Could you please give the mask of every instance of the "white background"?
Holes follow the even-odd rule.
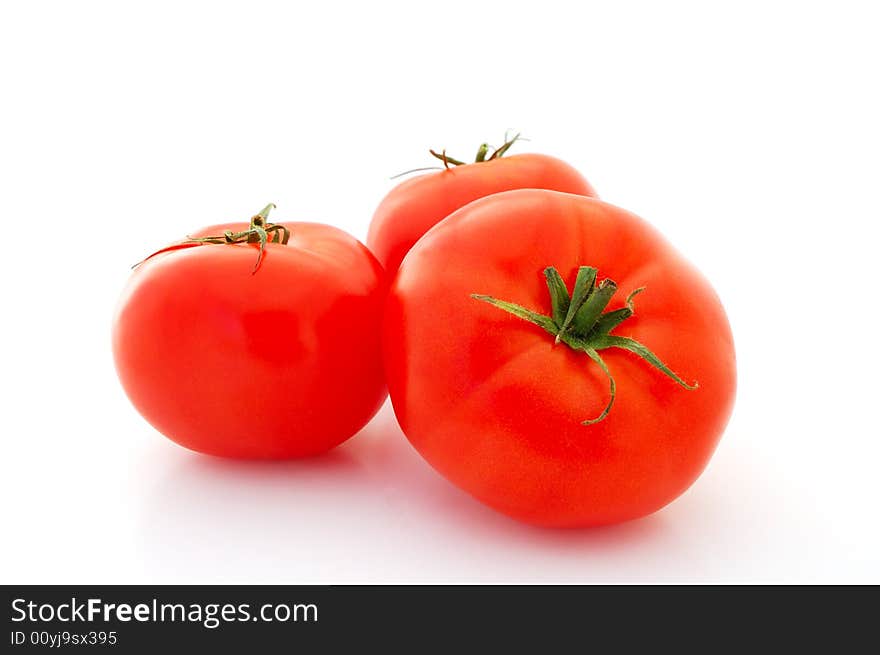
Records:
[[[880,141],[877,66],[880,56],[872,3],[668,3],[500,2],[122,3],[85,1],[4,3],[0,15],[0,214],[3,226],[2,285],[2,528],[0,578],[3,583],[678,582],[880,582],[878,379],[877,225],[880,218]],[[310,461],[268,464],[227,462],[191,454],[158,435],[133,411],[115,378],[108,341],[113,308],[134,261],[202,225],[248,217],[270,200],[278,204],[276,219],[329,221],[364,239],[372,211],[398,171],[429,164],[428,146],[468,158],[483,139],[498,142],[506,128],[521,128],[532,141],[515,147],[556,154],[582,170],[604,198],[652,220],[715,284],[729,312],[738,348],[740,383],[735,414],[708,470],[682,498],[650,518],[600,530],[558,532],[521,526],[484,508],[437,476],[406,443],[388,405],[363,433],[325,457]]]

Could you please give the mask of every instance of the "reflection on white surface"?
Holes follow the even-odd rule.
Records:
[[[411,448],[396,424],[389,404],[374,421],[348,444],[316,459],[279,463],[237,462],[199,456],[174,449],[156,478],[141,515],[139,553],[150,579],[158,581],[306,583],[359,582],[564,582],[641,581],[651,579],[699,578],[702,573],[721,575],[728,559],[687,561],[686,572],[681,571],[689,533],[712,527],[710,514],[726,511],[723,506],[712,507],[711,489],[686,496],[672,518],[673,507],[645,519],[611,527],[583,530],[549,530],[521,525],[482,506],[438,476]]]
[[[53,414],[33,414],[30,431],[55,437],[16,440],[3,464],[8,532],[0,562],[0,579],[7,583],[431,583],[752,582],[869,581],[880,575],[876,552],[876,530],[858,502],[846,506],[837,501],[844,497],[867,502],[865,476],[828,486],[805,472],[822,470],[822,462],[803,457],[799,462],[772,429],[746,434],[736,415],[707,471],[686,494],[658,513],[637,521],[599,529],[551,530],[521,525],[483,506],[438,476],[407,443],[388,404],[361,434],[323,457],[295,462],[236,462],[201,456],[178,447],[156,433],[130,408],[114,385],[108,397],[118,396],[105,414],[89,414],[89,408],[70,403],[65,416],[82,426],[93,420],[93,428],[64,435],[42,429]]]

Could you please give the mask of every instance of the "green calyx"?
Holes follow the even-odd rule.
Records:
[[[259,243],[259,254],[251,272],[255,274],[261,265],[267,243],[275,243],[287,245],[290,237],[290,230],[283,225],[268,223],[268,214],[276,207],[273,203],[269,203],[257,214],[250,218],[248,229],[238,232],[226,231],[221,235],[217,235],[202,237],[189,237],[183,242],[169,246],[153,253],[139,263],[135,267],[154,256],[166,252],[200,245],[215,244]]]
[[[503,144],[490,152],[491,147],[488,143],[484,143],[479,146],[475,159],[473,163],[480,163],[497,159],[503,156],[516,141],[522,140],[521,135],[518,133],[511,138],[505,133],[505,139]],[[440,152],[431,149],[429,151],[432,156],[442,161],[446,169],[450,169],[450,165],[455,166],[459,166],[468,164],[468,162],[453,158],[447,154],[445,149]]]
[[[616,384],[614,378],[598,351],[610,348],[619,348],[635,354],[687,390],[697,389],[698,383],[688,384],[670,369],[652,352],[645,346],[631,338],[610,334],[614,329],[634,314],[633,298],[644,290],[644,286],[632,291],[626,299],[624,308],[608,311],[604,311],[617,290],[617,284],[608,278],[597,284],[597,268],[582,266],[578,271],[571,295],[556,268],[550,267],[543,270],[550,295],[552,311],[550,316],[537,313],[516,304],[494,298],[486,295],[472,294],[473,298],[490,304],[542,328],[555,338],[555,344],[563,343],[574,350],[583,352],[596,363],[607,377],[610,385],[610,399],[601,413],[595,418],[583,421],[584,426],[601,422],[610,412],[616,396]]]
[[[276,207],[273,203],[269,203],[257,214],[251,218],[248,229],[240,232],[225,231],[222,235],[186,239],[188,242],[200,244],[222,244],[255,243],[260,244],[257,260],[252,270],[252,274],[256,273],[263,259],[265,248],[267,242],[276,243],[287,245],[290,237],[290,230],[283,225],[269,223],[267,219],[270,212]]]
[[[508,150],[512,147],[515,142],[526,140],[519,132],[510,138],[509,132],[505,132],[504,142],[501,146],[494,148],[487,143],[482,143],[478,149],[473,163],[479,163],[491,161],[503,157]],[[454,167],[466,165],[472,163],[451,157],[444,149],[439,152],[429,148],[429,154],[443,162],[443,167],[435,166],[423,167],[411,169],[395,175],[389,179],[395,179],[412,173],[436,170],[448,170]]]

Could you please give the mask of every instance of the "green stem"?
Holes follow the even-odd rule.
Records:
[[[568,292],[564,282],[557,270],[552,267],[547,267],[544,272],[549,292],[551,296],[552,316],[554,322],[558,327],[562,328],[564,322],[570,306],[570,300]]]
[[[616,283],[607,278],[596,287],[597,271],[594,267],[582,266],[578,270],[571,296],[559,272],[553,267],[545,268],[544,274],[551,301],[551,315],[547,316],[513,303],[485,295],[471,294],[473,298],[492,305],[543,329],[555,338],[557,344],[561,342],[570,348],[584,353],[599,367],[609,380],[610,396],[605,408],[596,418],[583,421],[583,425],[591,425],[606,419],[616,398],[616,383],[612,374],[598,351],[610,348],[623,349],[637,356],[687,390],[693,390],[698,387],[698,383],[688,384],[665,364],[646,346],[631,338],[609,333],[634,314],[633,298],[645,288],[636,288],[626,299],[624,308],[608,311],[604,311],[617,290]]]
[[[490,147],[488,143],[484,143],[479,146],[475,159],[473,163],[481,163],[494,160],[503,157],[506,152],[519,140],[523,140],[520,134],[518,133],[511,138],[509,138],[506,133],[504,143],[489,155],[489,151]],[[450,169],[450,164],[454,166],[459,166],[466,165],[467,162],[449,156],[444,149],[438,152],[430,148],[429,152],[432,156],[442,161],[446,169]],[[414,172],[423,169],[415,169],[407,172]]]
[[[689,390],[693,390],[699,387],[699,383],[688,384],[669,368],[652,352],[647,347],[631,338],[613,335],[605,335],[596,339],[597,348],[606,348],[613,347],[623,349],[637,355],[662,372],[681,386]]]
[[[256,226],[264,227],[264,226],[268,225],[267,219],[269,214],[277,206],[273,203],[269,203],[257,214],[253,216],[250,222],[252,228]]]
[[[154,256],[162,253],[187,247],[214,244],[227,245],[243,243],[259,243],[258,257],[251,271],[252,275],[256,273],[262,263],[265,252],[265,248],[271,237],[271,242],[287,246],[290,236],[290,231],[285,225],[268,223],[268,214],[277,206],[273,203],[269,203],[258,213],[251,217],[248,229],[238,232],[226,231],[221,235],[214,235],[203,237],[188,237],[186,241],[156,251],[134,266],[135,267]]]
[[[493,160],[501,157],[506,153],[515,142],[521,138],[521,134],[517,133],[513,138],[509,139],[505,137],[505,143],[500,147],[490,156],[489,160]]]
[[[560,328],[559,334],[557,334],[556,343],[558,344],[562,335],[568,331],[576,316],[592,293],[595,287],[595,283],[597,274],[597,269],[591,267],[581,266],[578,271],[567,314]]]
[[[445,149],[438,153],[431,149],[429,151],[431,155],[443,162],[446,169],[449,169],[449,164],[452,164],[456,166],[465,165],[466,162],[453,158],[447,154]]]
[[[584,303],[574,317],[570,329],[576,334],[588,334],[604,311],[617,289],[617,285],[612,281],[607,279],[602,281],[596,289]]]
[[[610,394],[608,402],[602,412],[596,418],[583,420],[582,425],[591,425],[602,421],[610,412],[616,397],[616,382],[606,364],[596,350],[589,348],[584,351],[594,362],[598,364],[609,380],[610,390]]]
[[[593,328],[591,330],[591,335],[602,334],[607,334],[618,325],[633,315],[634,311],[632,300],[636,295],[644,291],[645,287],[640,287],[630,293],[625,302],[625,307],[614,311],[608,312],[600,316]]]
[[[430,171],[439,170],[443,170],[443,168],[438,166],[431,166],[429,167],[423,167],[411,169],[394,175],[388,178],[392,180],[407,175],[418,172]]]

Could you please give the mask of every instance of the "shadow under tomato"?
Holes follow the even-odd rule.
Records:
[[[168,467],[158,476],[140,517],[142,556],[145,568],[156,582],[326,583],[331,582],[584,582],[605,580],[604,565],[636,555],[670,540],[668,527],[661,514],[617,526],[579,530],[553,530],[522,525],[487,508],[440,477],[410,446],[397,425],[388,403],[360,434],[333,451],[310,459],[281,462],[237,461],[202,456],[175,448],[161,454]],[[552,562],[552,568],[529,566],[537,561]]]
[[[420,514],[429,513],[434,521],[441,522],[450,530],[457,530],[476,537],[483,535],[489,538],[497,536],[545,544],[558,543],[564,545],[601,542],[608,539],[632,538],[649,534],[663,526],[657,515],[617,525],[579,529],[556,529],[527,525],[513,520],[485,506],[444,479],[419,456],[399,428],[390,407],[385,407],[374,421],[378,432],[389,437],[375,440],[368,444],[365,439],[357,445],[359,461],[371,477],[395,496],[402,507],[412,505],[412,510]]]

